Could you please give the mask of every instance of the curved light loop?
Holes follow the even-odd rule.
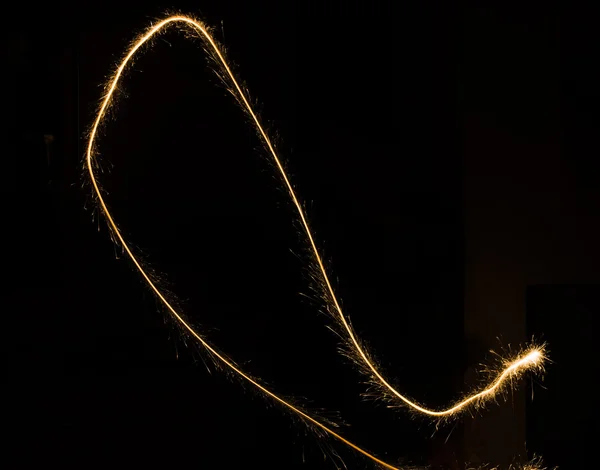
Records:
[[[225,58],[224,53],[205,25],[200,21],[191,17],[176,14],[158,22],[136,39],[107,83],[106,91],[90,131],[85,159],[87,169],[98,203],[114,235],[148,285],[176,320],[180,326],[198,341],[213,357],[237,376],[254,386],[258,390],[312,425],[340,441],[384,468],[395,470],[402,470],[385,462],[348,440],[320,421],[268,389],[246,373],[207,342],[183,317],[168,300],[165,295],[157,286],[130,248],[119,229],[103,198],[94,170],[95,148],[99,127],[105,117],[124,71],[135,55],[144,44],[163,29],[174,24],[182,24],[191,28],[198,33],[204,42],[206,48],[220,68],[222,80],[229,83],[231,92],[251,119],[259,135],[273,159],[278,169],[296,209],[325,289],[325,295],[329,298],[337,320],[347,336],[346,340],[353,353],[356,362],[368,370],[374,382],[378,383],[386,392],[413,410],[426,415],[437,417],[455,415],[470,405],[495,396],[505,383],[516,375],[528,369],[541,369],[545,359],[544,348],[534,347],[507,364],[487,388],[444,410],[434,410],[423,407],[400,393],[384,378],[361,345],[342,310],[328,275],[307,220],[305,213],[272,142],[260,122],[244,91],[232,71]]]

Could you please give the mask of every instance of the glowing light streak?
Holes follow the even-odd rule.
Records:
[[[506,384],[513,378],[517,377],[526,370],[534,369],[543,370],[543,364],[545,360],[544,347],[533,347],[524,353],[520,354],[512,361],[505,361],[505,369],[500,372],[492,383],[485,389],[466,398],[447,409],[439,411],[435,411],[427,409],[407,399],[399,394],[395,394],[405,403],[417,411],[430,416],[443,418],[460,412],[470,405],[479,405],[483,402],[496,397]]]
[[[147,283],[163,304],[184,329],[191,335],[215,358],[232,372],[252,385],[261,392],[308,422],[385,468],[396,470],[401,470],[381,460],[345,438],[298,407],[278,396],[243,371],[213,347],[198,333],[189,324],[167,299],[135,256],[122,235],[103,198],[94,171],[94,149],[99,127],[109,108],[120,79],[124,71],[138,50],[149,40],[162,29],[174,23],[182,23],[199,33],[212,57],[221,68],[221,78],[232,86],[231,92],[251,118],[259,134],[274,160],[295,207],[308,240],[316,263],[325,288],[325,297],[329,298],[338,320],[348,337],[348,342],[355,360],[359,365],[366,366],[375,382],[412,409],[424,414],[436,417],[453,415],[470,405],[492,397],[500,390],[506,381],[527,369],[541,368],[544,360],[543,348],[533,348],[510,363],[505,364],[505,368],[492,383],[489,387],[478,393],[473,395],[445,410],[437,411],[425,408],[410,400],[395,390],[379,372],[358,340],[343,312],[328,276],[311,231],[305,214],[287,175],[271,141],[263,128],[246,95],[236,79],[219,46],[203,23],[195,19],[184,16],[171,16],[153,26],[135,41],[108,82],[102,102],[90,132],[86,154],[86,164],[99,206],[105,216],[114,235]]]
[[[185,16],[172,16],[155,25],[135,42],[124,58],[111,79],[103,100],[90,132],[86,155],[86,163],[90,178],[99,204],[114,234],[127,254],[150,287],[167,309],[185,330],[190,334],[216,359],[239,377],[251,384],[261,392],[308,422],[385,468],[395,470],[402,470],[385,462],[343,437],[332,429],[269,390],[243,371],[227,358],[221,354],[190,326],[171,304],[159,289],[133,253],[120,231],[103,198],[97,181],[94,172],[93,158],[94,154],[94,146],[99,126],[107,110],[122,74],[129,62],[142,45],[163,28],[173,23],[183,23],[190,26],[199,32],[217,56],[239,94],[239,98],[243,101],[271,151],[275,157],[282,172],[283,170],[272,145],[259,122],[246,97],[225,60],[224,56],[216,42],[209,33],[208,28],[199,21]]]

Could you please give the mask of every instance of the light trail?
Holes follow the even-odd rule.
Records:
[[[369,459],[387,469],[394,470],[401,470],[401,468],[388,464],[345,438],[332,429],[291,403],[269,390],[243,371],[213,347],[198,333],[191,326],[171,304],[148,274],[130,248],[120,231],[103,198],[94,171],[94,146],[99,127],[105,115],[122,74],[135,53],[150,39],[163,28],[174,23],[182,23],[195,29],[210,47],[219,60],[221,65],[235,86],[240,98],[246,106],[277,162],[281,171],[285,174],[273,147],[248,101],[227,63],[221,50],[210,34],[208,29],[202,22],[186,16],[173,16],[163,20],[152,27],[138,39],[132,46],[108,83],[107,90],[90,132],[86,154],[86,165],[99,205],[107,220],[111,229],[125,251],[152,290],[168,310],[185,330],[195,338],[209,353],[232,372],[252,385],[265,395],[331,436],[345,444]],[[290,184],[286,176],[286,184]]]
[[[438,411],[425,408],[396,391],[380,373],[358,340],[342,310],[333,288],[311,231],[305,214],[273,145],[226,60],[222,50],[203,23],[191,17],[176,15],[162,20],[136,39],[107,83],[106,90],[99,109],[89,134],[86,156],[86,164],[99,206],[106,218],[113,234],[152,290],[181,326],[191,335],[215,358],[232,372],[252,385],[258,390],[306,421],[385,468],[395,470],[401,469],[385,462],[348,440],[314,417],[266,388],[239,368],[230,360],[220,353],[199,334],[191,326],[173,306],[159,289],[133,253],[120,231],[103,198],[94,171],[94,151],[98,130],[110,106],[119,81],[124,71],[138,50],[156,34],[169,25],[178,23],[189,27],[200,34],[208,52],[220,68],[220,77],[231,86],[230,91],[251,118],[266,147],[272,156],[293,202],[310,245],[324,288],[324,296],[330,303],[336,313],[335,317],[341,325],[347,336],[347,342],[354,360],[361,366],[369,371],[374,382],[415,411],[434,417],[442,417],[455,415],[470,405],[479,403],[495,396],[507,381],[526,370],[534,368],[541,369],[545,358],[543,348],[533,348],[513,361],[505,364],[505,369],[501,371],[489,387],[469,397],[447,409]]]

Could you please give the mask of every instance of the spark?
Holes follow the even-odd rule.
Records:
[[[549,467],[544,466],[543,460],[540,457],[534,456],[531,460],[523,464],[510,464],[507,470],[551,470],[547,468]],[[500,468],[495,466],[491,467],[486,465],[482,466],[479,466],[475,468],[471,467],[466,468],[466,470],[500,470]],[[552,470],[558,470],[555,466]]]
[[[212,358],[262,393],[310,424],[345,444],[384,468],[395,470],[401,469],[385,462],[345,438],[325,424],[297,406],[268,389],[241,369],[213,346],[189,324],[168,299],[166,292],[158,288],[149,271],[143,267],[124,238],[105,202],[94,171],[99,169],[94,150],[100,126],[114,100],[114,94],[126,68],[140,48],[164,28],[174,24],[181,24],[198,33],[204,43],[206,50],[218,66],[217,74],[229,86],[229,90],[250,118],[277,167],[295,207],[313,256],[324,298],[347,337],[348,352],[358,365],[369,372],[374,383],[415,411],[434,417],[441,417],[455,415],[472,404],[478,404],[495,396],[509,380],[530,369],[542,369],[545,357],[543,348],[533,348],[511,362],[504,363],[505,367],[488,387],[445,410],[430,410],[410,400],[393,388],[378,370],[354,332],[341,307],[316,244],[305,213],[273,144],[250,103],[247,93],[239,83],[225,58],[224,50],[212,36],[208,27],[198,20],[188,16],[176,15],[164,19],[152,26],[135,40],[107,83],[102,101],[90,131],[85,159],[86,168],[90,178],[98,205],[107,220],[114,240],[120,244],[151,289],[181,327],[199,342]]]
[[[456,403],[452,406],[446,409],[437,411],[425,408],[397,393],[396,396],[409,406],[418,412],[434,417],[443,418],[456,415],[471,406],[480,407],[487,402],[495,398],[512,380],[518,377],[528,370],[532,370],[543,371],[546,359],[545,346],[533,346],[522,353],[512,360],[503,360],[502,363],[504,369],[496,373],[495,379],[484,389]]]

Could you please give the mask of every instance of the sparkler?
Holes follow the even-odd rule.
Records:
[[[125,70],[141,47],[163,29],[174,24],[183,25],[202,39],[207,52],[217,65],[216,72],[250,118],[266,148],[273,158],[294,205],[310,247],[323,297],[330,312],[344,333],[347,353],[371,379],[371,383],[380,387],[385,396],[394,397],[414,411],[434,417],[454,416],[471,405],[479,405],[495,396],[509,381],[527,370],[542,369],[545,357],[543,348],[534,347],[511,361],[504,363],[504,367],[488,387],[444,410],[431,410],[421,406],[400,393],[382,376],[355,334],[342,310],[328,275],[303,209],[274,147],[251,104],[246,90],[241,87],[225,57],[224,50],[213,37],[210,29],[199,20],[187,16],[175,15],[158,22],[135,40],[107,83],[101,104],[89,134],[85,163],[98,205],[107,221],[115,242],[120,244],[150,288],[182,328],[199,342],[215,361],[233,373],[239,378],[251,384],[264,395],[300,417],[308,424],[328,434],[386,469],[401,470],[385,462],[345,438],[325,424],[296,405],[274,393],[238,367],[234,362],[218,351],[199,333],[194,329],[169,301],[132,251],[118,227],[104,200],[95,173],[98,164],[95,149],[99,129],[112,103],[114,94]]]

